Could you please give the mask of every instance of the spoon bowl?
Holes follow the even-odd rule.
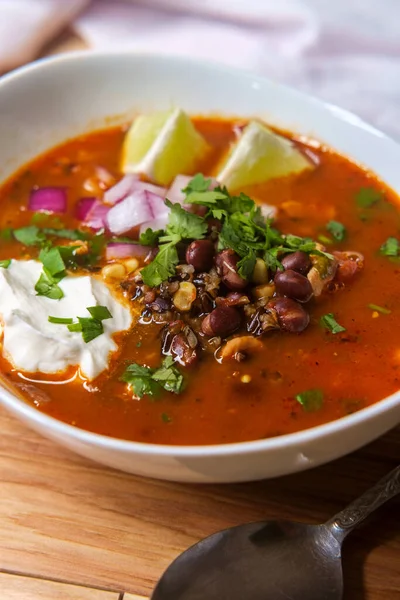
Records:
[[[151,600],[203,600],[207,599],[234,600],[276,600],[280,599],[303,600],[337,600],[342,597],[343,587],[340,543],[325,525],[310,525],[285,521],[268,521],[248,524],[221,531],[199,542],[175,560],[161,579]],[[297,576],[291,576],[294,568]]]
[[[400,465],[359,498],[325,524],[315,525],[285,521],[269,521],[247,524],[220,531],[202,540],[181,554],[164,573],[153,593],[151,600],[341,600],[343,593],[343,582],[341,556],[341,546],[345,537],[371,513],[382,504],[400,492]]]

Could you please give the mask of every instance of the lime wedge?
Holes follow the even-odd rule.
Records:
[[[165,186],[169,185],[177,174],[193,174],[199,162],[207,153],[209,146],[203,137],[198,133],[187,114],[181,109],[175,109],[171,111],[154,113],[137,117],[125,136],[122,152],[121,166],[123,173],[138,173],[143,174],[156,183]]]
[[[216,177],[219,182],[231,190],[236,190],[243,187],[264,182],[271,179],[301,172],[307,169],[313,169],[314,165],[297,149],[292,142],[276,134],[267,127],[256,121],[251,121],[244,130],[240,138],[229,154],[219,173]]]

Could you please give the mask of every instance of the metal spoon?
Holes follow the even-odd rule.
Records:
[[[153,593],[151,600],[341,600],[343,592],[343,581],[341,559],[341,545],[346,536],[371,513],[389,499],[400,493],[400,465],[359,498],[323,525],[313,525],[284,521],[273,521],[248,524],[230,528],[207,537],[181,554],[165,571]]]

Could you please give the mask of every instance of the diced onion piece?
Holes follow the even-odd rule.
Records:
[[[114,186],[105,192],[104,197],[104,202],[112,205],[117,203],[133,193],[139,191],[147,191],[164,198],[166,192],[166,188],[142,181],[139,178],[137,174],[130,174],[125,176]]]
[[[132,186],[132,192],[137,191],[147,191],[152,193],[164,199],[167,189],[167,188],[155,185],[151,183],[145,182],[140,180],[136,180]]]
[[[166,194],[166,198],[170,200],[173,203],[178,203],[183,205],[186,197],[186,194],[182,192],[182,189],[185,189],[190,181],[193,179],[193,176],[181,175],[177,175],[171,185]]]
[[[88,213],[84,221],[85,225],[93,229],[97,230],[105,228],[107,224],[106,221],[107,215],[110,210],[109,207],[96,200],[91,208]]]
[[[156,218],[150,221],[144,222],[140,227],[140,235],[146,231],[148,229],[150,229],[154,231],[163,230],[164,230],[168,222],[168,215],[166,215],[159,218]]]
[[[111,232],[117,235],[125,233],[129,231],[136,226],[153,219],[153,215],[148,198],[149,192],[139,191],[129,195],[123,200],[109,209],[107,217],[107,223]]]
[[[106,248],[106,260],[120,259],[134,257],[146,257],[151,249],[149,246],[144,246],[136,243],[122,242],[117,242],[113,243],[109,243]]]
[[[168,206],[165,203],[164,199],[153,193],[149,192],[145,195],[147,195],[147,199],[149,203],[152,214],[155,219],[161,219],[167,217],[168,222],[168,217],[170,210]]]
[[[75,206],[75,217],[81,221],[85,221],[90,211],[93,207],[96,202],[96,198],[92,197],[84,197],[79,200]]]
[[[261,215],[262,215],[264,219],[275,219],[277,215],[277,207],[275,206],[270,205],[266,204],[260,204],[259,207],[260,207]]]
[[[65,187],[44,187],[42,188],[33,189],[30,194],[28,205],[29,210],[37,212],[60,213],[65,213],[67,208],[67,195]]]
[[[115,183],[115,177],[105,168],[101,166],[96,166],[95,169],[96,175],[99,181],[100,186],[104,189],[111,188]]]
[[[130,194],[133,190],[133,184],[138,180],[138,176],[134,174],[124,175],[124,177],[112,187],[107,190],[104,194],[104,201],[105,203],[113,205],[122,200]]]

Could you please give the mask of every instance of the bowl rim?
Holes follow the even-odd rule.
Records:
[[[62,436],[72,438],[76,441],[110,450],[130,452],[148,455],[181,458],[227,456],[233,454],[250,454],[286,448],[293,448],[313,441],[321,437],[325,437],[350,430],[363,422],[367,423],[379,415],[400,406],[400,389],[379,401],[354,413],[326,423],[292,433],[269,438],[223,444],[191,445],[160,444],[132,441],[93,432],[64,422],[33,407],[3,386],[0,380],[0,402],[13,413],[22,417],[40,427]],[[350,111],[281,83],[276,82],[247,70],[208,61],[173,55],[161,55],[150,52],[140,52],[128,49],[122,50],[115,49],[94,51],[83,50],[63,53],[59,55],[41,58],[27,65],[22,66],[0,77],[0,95],[3,86],[18,78],[30,75],[39,69],[46,69],[63,62],[78,62],[83,59],[87,61],[112,57],[129,57],[135,60],[147,59],[156,62],[179,63],[183,66],[194,65],[198,67],[221,73],[262,83],[268,82],[282,90],[330,112],[337,118],[357,126],[373,135],[399,146],[394,140]]]

